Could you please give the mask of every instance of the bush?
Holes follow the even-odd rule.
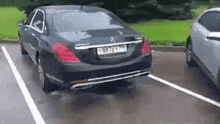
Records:
[[[40,6],[63,4],[66,5],[72,4],[77,5],[94,5],[102,7],[107,9],[115,13],[115,14],[129,22],[137,22],[141,20],[162,19],[182,19],[180,20],[187,19],[191,19],[192,17],[191,11],[190,11],[192,6],[191,1],[193,0],[143,0],[119,0],[121,1],[115,0],[64,0],[60,1],[56,0],[14,0],[19,10],[24,11],[27,15],[36,8]]]
[[[173,46],[185,46],[186,45],[186,41],[181,41],[183,42],[173,42]]]
[[[194,14],[191,10],[191,9],[193,6],[193,4],[191,3],[184,3],[186,4],[174,5],[165,5],[160,7],[161,15],[162,13],[161,17],[163,15],[165,19],[176,20],[182,20],[191,19],[195,16],[193,16]]]
[[[163,41],[149,41],[150,45],[161,45],[166,46],[171,42]]]
[[[156,45],[169,46],[185,46],[186,45],[186,41],[177,42],[175,41],[149,41],[149,44],[152,45]]]
[[[180,13],[174,16],[171,16],[170,15],[169,20],[183,20],[192,19],[193,18],[195,14],[192,12],[192,13],[178,12]]]

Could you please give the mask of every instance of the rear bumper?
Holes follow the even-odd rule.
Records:
[[[150,73],[148,69],[144,69],[146,70],[141,70],[130,72],[124,73],[113,75],[100,77],[96,78],[92,78],[83,80],[80,80],[69,82],[68,83],[58,79],[55,77],[48,74],[45,75],[49,78],[49,80],[54,83],[55,83],[64,88],[73,90],[86,89],[94,85],[95,85],[108,82],[121,80],[125,79],[134,78],[134,77],[148,75]]]
[[[108,82],[120,80],[131,78],[139,76],[148,75],[149,73],[149,71],[145,70],[139,70],[137,71],[125,73],[114,75],[102,77],[96,78],[88,79],[86,83],[73,84],[70,88],[70,89],[74,90],[81,89],[85,89],[90,87],[94,85],[103,83]]]
[[[152,56],[150,55],[146,55],[141,57],[134,60],[116,65],[100,65],[102,66],[94,65],[89,65],[71,66],[66,66],[62,67],[65,69],[59,69],[59,71],[54,71],[55,73],[54,72],[55,75],[47,73],[46,75],[49,79],[51,82],[55,83],[64,88],[75,90],[80,89],[85,89],[96,84],[100,84],[102,83],[120,80],[146,75],[150,73],[149,71],[151,66],[152,60]]]

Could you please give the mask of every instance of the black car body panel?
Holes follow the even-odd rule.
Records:
[[[148,74],[152,61],[152,56],[150,51],[145,54],[142,53],[142,49],[144,44],[144,40],[141,36],[128,26],[116,16],[110,12],[102,8],[85,6],[72,6],[50,6],[40,7],[36,9],[31,13],[27,22],[20,26],[20,40],[21,44],[35,63],[37,65],[37,58],[40,57],[43,69],[50,81],[66,87],[74,89],[79,87],[117,80],[125,79],[137,76]],[[99,26],[95,24],[89,28],[84,26],[78,25],[80,27],[67,29],[68,25],[63,30],[64,23],[73,23],[66,21],[58,21],[58,16],[67,13],[74,13],[81,12],[87,15],[95,13],[101,14],[106,19],[111,18],[105,23],[108,23],[106,27]],[[79,62],[68,62],[60,61],[54,51],[54,46],[58,43],[60,43],[73,53],[79,60]],[[100,53],[99,53],[98,49],[108,49],[111,47],[117,47],[114,49],[119,49],[118,47],[126,47],[126,52],[122,52],[107,54]],[[41,25],[34,28],[35,20],[37,13],[41,17],[40,22],[42,19]],[[60,26],[56,27],[55,24]]]

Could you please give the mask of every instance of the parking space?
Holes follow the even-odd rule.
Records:
[[[18,44],[11,45],[3,44],[6,48],[24,82],[45,122],[48,124],[70,124],[74,123],[95,124],[113,124],[111,123],[120,124],[171,124],[216,124],[220,123],[220,111],[219,107],[204,101],[196,97],[187,94],[146,76],[128,80],[126,81],[119,81],[96,86],[83,92],[74,92],[60,91],[59,94],[52,95],[44,93],[41,89],[37,76],[37,68],[28,56],[21,56],[20,52],[20,48]],[[156,51],[152,53],[153,55],[152,74],[170,82],[218,102],[220,102],[219,92],[207,77],[203,74],[199,68],[188,68],[185,64],[185,54],[181,52],[162,52]],[[0,103],[1,105],[0,118],[0,123],[13,123],[12,121],[20,120],[24,124],[34,123],[34,120],[15,79],[7,60],[0,50],[0,59],[1,69],[0,74],[1,78],[0,89],[2,95],[0,96],[4,101]]]
[[[24,123],[30,124],[34,123],[34,121],[30,111],[20,90],[16,80],[8,63],[1,49],[0,51],[0,63],[1,67],[0,72],[0,96],[1,101],[0,104],[0,111],[1,109],[0,116],[0,123],[3,124],[21,123],[25,124]]]
[[[177,85],[190,90],[194,92],[202,95],[212,99],[216,101],[220,102],[220,93],[219,91],[211,81],[202,71],[199,67],[197,67],[189,68],[186,63],[185,57],[185,53],[181,52],[162,52],[158,51],[153,53],[153,62],[152,73],[158,77],[159,77],[165,80],[173,83]]]

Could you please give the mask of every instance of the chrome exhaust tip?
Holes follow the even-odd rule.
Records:
[[[74,90],[80,90],[87,89],[93,86],[94,85],[74,85],[69,89]]]

